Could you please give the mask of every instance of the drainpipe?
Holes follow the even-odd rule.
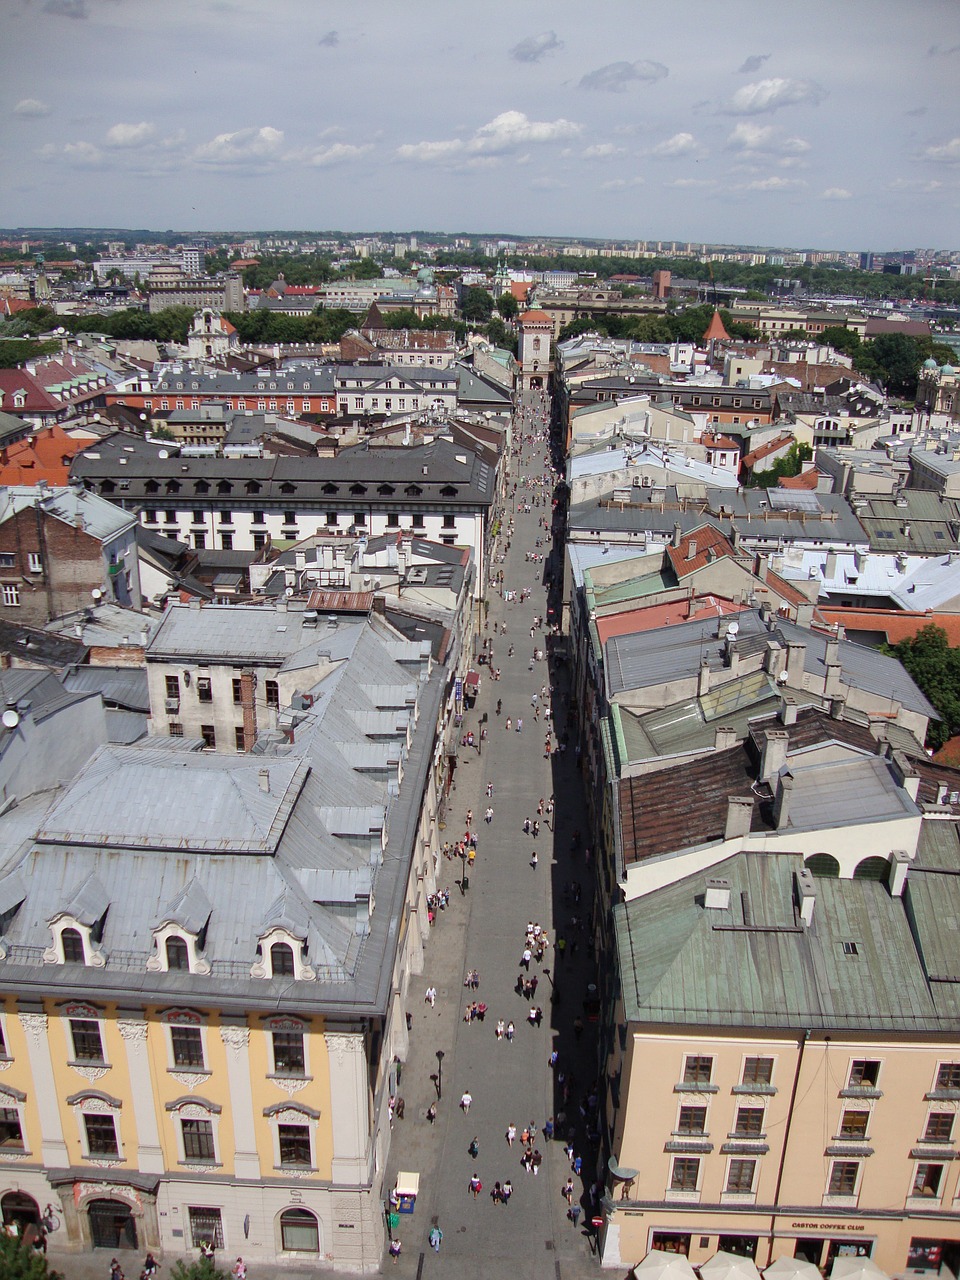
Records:
[[[797,1063],[790,1098],[773,1201],[773,1211],[771,1215],[766,1266],[771,1264],[775,1235],[775,1225],[785,1167],[787,1153],[805,1048],[811,1034],[809,1030],[804,1030],[800,1039]]]

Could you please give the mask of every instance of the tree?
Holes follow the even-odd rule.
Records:
[[[497,301],[497,309],[501,317],[507,320],[515,319],[519,312],[519,305],[516,298],[510,293],[503,293]]]
[[[486,327],[486,336],[493,345],[510,351],[516,355],[518,345],[517,338],[498,317],[493,316]]]
[[[919,630],[916,635],[892,646],[884,646],[883,651],[898,659],[941,716],[941,721],[931,723],[927,735],[928,744],[936,750],[960,730],[960,648],[950,646],[946,632],[936,625],[928,624]]]
[[[861,340],[857,331],[838,325],[825,328],[820,335],[820,341],[842,354],[853,356],[861,346]]]
[[[179,1260],[174,1263],[171,1272],[172,1280],[229,1280],[228,1273],[216,1266],[213,1259],[201,1257],[200,1259],[192,1261]]]
[[[881,383],[888,393],[910,399],[916,396],[919,369],[924,358],[923,347],[917,339],[903,334],[882,334],[871,341],[862,344],[854,356],[854,367],[869,378]]]
[[[464,319],[471,321],[485,323],[490,320],[494,307],[494,299],[488,291],[475,286],[471,286],[464,290],[461,308]]]
[[[62,1274],[49,1268],[45,1255],[26,1243],[19,1237],[11,1237],[0,1233],[0,1275],[5,1280],[63,1280]]]
[[[775,487],[781,477],[792,477],[801,473],[803,463],[812,459],[812,448],[808,444],[794,442],[783,457],[777,459],[771,468],[759,472],[753,471],[747,486],[766,488]]]

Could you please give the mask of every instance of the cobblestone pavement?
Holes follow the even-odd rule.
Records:
[[[399,1089],[405,1103],[405,1118],[395,1120],[385,1187],[393,1187],[398,1169],[419,1172],[421,1190],[414,1214],[400,1216],[401,1258],[395,1263],[385,1257],[381,1270],[403,1280],[444,1273],[474,1280],[533,1280],[550,1272],[553,1280],[573,1280],[600,1272],[586,1225],[591,1217],[588,1189],[596,1176],[596,1160],[579,1107],[589,1096],[596,1073],[596,1039],[583,1003],[595,974],[588,946],[592,874],[575,833],[586,830],[575,748],[545,756],[546,722],[539,689],[554,684],[553,714],[562,735],[568,707],[565,665],[553,657],[531,660],[533,649],[551,649],[544,630],[533,625],[548,609],[545,576],[552,571],[562,581],[562,548],[550,555],[552,481],[540,490],[520,487],[503,520],[517,507],[504,563],[491,565],[491,578],[502,567],[505,591],[515,591],[519,600],[507,603],[490,582],[488,625],[499,682],[484,665],[477,706],[466,715],[464,730],[474,730],[480,750],[461,749],[443,837],[454,841],[464,833],[467,809],[473,810],[479,853],[462,892],[460,860],[442,860],[437,884],[451,894],[428,939],[424,972],[410,991],[412,1038]],[[527,1023],[531,1003],[515,991],[528,921],[539,922],[551,940],[541,966],[533,959],[529,976],[539,978],[535,1001],[544,1010],[541,1027]],[[109,1280],[109,1255],[49,1259],[70,1280]],[[512,457],[510,487],[519,476],[521,485],[544,472],[548,444],[537,440]],[[568,1128],[584,1165],[575,1182],[574,1203],[583,1205],[578,1226],[569,1220],[562,1190],[572,1168],[564,1150]],[[533,1122],[543,1162],[537,1175],[523,1171],[519,1133]],[[563,1110],[560,1071],[570,1087],[567,1124],[552,1142],[542,1138],[543,1123]],[[250,1280],[302,1280],[304,1270],[256,1264],[248,1272]],[[544,813],[538,838],[523,833],[524,819],[536,820],[538,800],[553,796],[557,807],[550,821]],[[510,1179],[515,1192],[505,1208],[490,1200],[494,1182]],[[464,1007],[477,999],[489,1006],[483,1022],[463,1022]],[[519,430],[529,435],[531,413],[542,430],[540,411],[528,398]],[[497,1020],[516,1023],[514,1041],[496,1039]],[[435,1222],[444,1233],[439,1254],[431,1251],[427,1234]],[[123,1257],[128,1280],[135,1280],[142,1258]],[[463,986],[465,974],[476,968],[481,978],[477,992]],[[457,1105],[465,1090],[474,1097],[468,1115]],[[468,1190],[474,1172],[484,1185],[477,1199]],[[429,985],[439,992],[435,1008],[422,1000]],[[504,1136],[511,1123],[519,1137],[511,1149]],[[568,941],[562,960],[555,944],[559,935]],[[480,1154],[473,1160],[467,1148],[476,1136]],[[431,1102],[438,1108],[434,1125],[425,1116]],[[488,803],[495,811],[490,825],[482,819]],[[309,1274],[324,1277],[339,1274],[319,1268]],[[580,885],[579,905],[568,887]],[[483,714],[489,734],[480,742]],[[539,715],[530,700],[538,693]]]

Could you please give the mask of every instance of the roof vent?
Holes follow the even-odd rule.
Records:
[[[726,910],[730,908],[731,888],[729,879],[723,878],[707,878],[706,884],[704,904],[707,909],[718,910]]]

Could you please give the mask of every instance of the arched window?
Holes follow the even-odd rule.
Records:
[[[885,881],[888,875],[889,865],[886,859],[878,856],[872,856],[861,861],[854,870],[853,878],[857,880],[874,880]]]
[[[71,928],[66,928],[61,931],[61,939],[64,963],[76,963],[81,964],[85,963],[85,954],[83,940],[78,930]]]
[[[821,853],[813,855],[805,861],[805,865],[814,877],[831,878],[839,878],[840,868],[838,860],[829,854]]]
[[[274,943],[270,950],[272,976],[295,976],[294,954],[291,946],[286,943]]]
[[[319,1253],[319,1229],[317,1217],[311,1212],[303,1208],[289,1208],[280,1214],[281,1246],[283,1251],[309,1252]]]
[[[165,947],[168,970],[178,970],[189,971],[189,956],[187,944],[181,937],[173,935],[166,939]]]

